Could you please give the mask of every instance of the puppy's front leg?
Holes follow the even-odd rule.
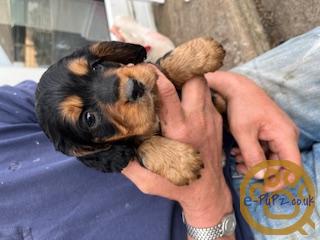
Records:
[[[176,88],[180,89],[186,81],[194,77],[204,77],[204,74],[208,72],[213,72],[220,68],[223,64],[223,60],[225,55],[225,52],[222,46],[216,41],[212,38],[208,37],[203,37],[194,39],[179,46],[158,60],[159,67],[172,82]],[[222,97],[216,93],[213,93],[213,102],[216,107],[218,111],[222,113],[226,111],[226,104]]]
[[[208,37],[201,37],[189,41],[180,45],[172,51],[167,54],[158,60],[159,67],[165,74],[173,83],[176,87],[180,89],[186,81],[194,77],[198,76],[203,77],[204,74],[208,72],[213,72],[220,68],[223,64],[223,60],[225,55],[225,52],[222,46],[216,41],[212,38]]]
[[[164,137],[158,136],[154,136],[149,139],[145,140],[140,146],[138,150],[138,154],[144,166],[151,171],[160,175],[166,178],[173,183],[177,185],[186,185],[195,180],[201,177],[200,171],[203,167],[203,164],[199,156],[199,153],[196,151],[189,145],[172,140]]]

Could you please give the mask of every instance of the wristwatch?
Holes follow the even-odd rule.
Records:
[[[214,226],[205,228],[200,228],[194,227],[190,225],[187,223],[183,213],[182,212],[182,217],[183,221],[186,226],[187,230],[187,234],[195,240],[212,240],[217,239],[221,237],[230,235],[235,232],[236,224],[236,219],[234,213],[231,213],[223,217],[223,218],[220,223]]]

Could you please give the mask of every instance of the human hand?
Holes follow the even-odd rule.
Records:
[[[205,166],[201,173],[201,178],[193,182],[187,186],[178,186],[140,166],[136,161],[132,162],[121,172],[134,182],[141,191],[145,193],[165,197],[179,202],[183,209],[188,224],[198,227],[205,227],[212,226],[218,223],[225,214],[232,211],[232,204],[231,195],[224,179],[222,171],[222,161],[221,157],[222,147],[222,118],[213,106],[209,89],[204,79],[193,79],[187,82],[182,90],[182,100],[180,100],[173,85],[162,73],[158,72],[159,76],[157,83],[161,102],[160,117],[163,135],[169,138],[192,145],[198,151]]]
[[[253,81],[239,74],[228,72],[217,71],[213,73],[209,73],[205,75],[209,86],[222,95],[227,102],[227,111],[230,130],[240,147],[232,150],[231,154],[233,154],[238,162],[237,167],[237,171],[245,175],[249,168],[267,159],[278,160],[288,160],[300,166],[301,166],[301,160],[298,145],[298,130],[296,126],[286,113],[279,108],[267,95],[264,91],[257,86]],[[255,177],[262,178],[266,171],[260,171]],[[283,180],[275,189],[282,188],[284,184]]]

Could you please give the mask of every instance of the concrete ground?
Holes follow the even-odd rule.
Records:
[[[320,25],[320,0],[285,0],[281,1],[277,0],[255,0],[258,12],[261,17],[263,26],[269,37],[270,42],[273,47],[280,43],[287,40],[292,37],[303,33],[310,30],[315,27]]]
[[[227,69],[245,62],[275,46],[291,37],[298,35],[320,25],[320,0],[285,0],[281,1],[277,0],[219,0],[166,0],[166,4],[159,4],[154,7],[155,18],[159,31],[173,40],[177,44],[184,42],[195,37],[208,35],[213,37],[223,44],[227,52],[224,69]]]

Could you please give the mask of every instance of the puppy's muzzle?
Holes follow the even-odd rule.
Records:
[[[130,101],[135,101],[142,97],[144,95],[145,91],[145,87],[142,83],[135,79],[129,78],[127,84],[127,99]]]

